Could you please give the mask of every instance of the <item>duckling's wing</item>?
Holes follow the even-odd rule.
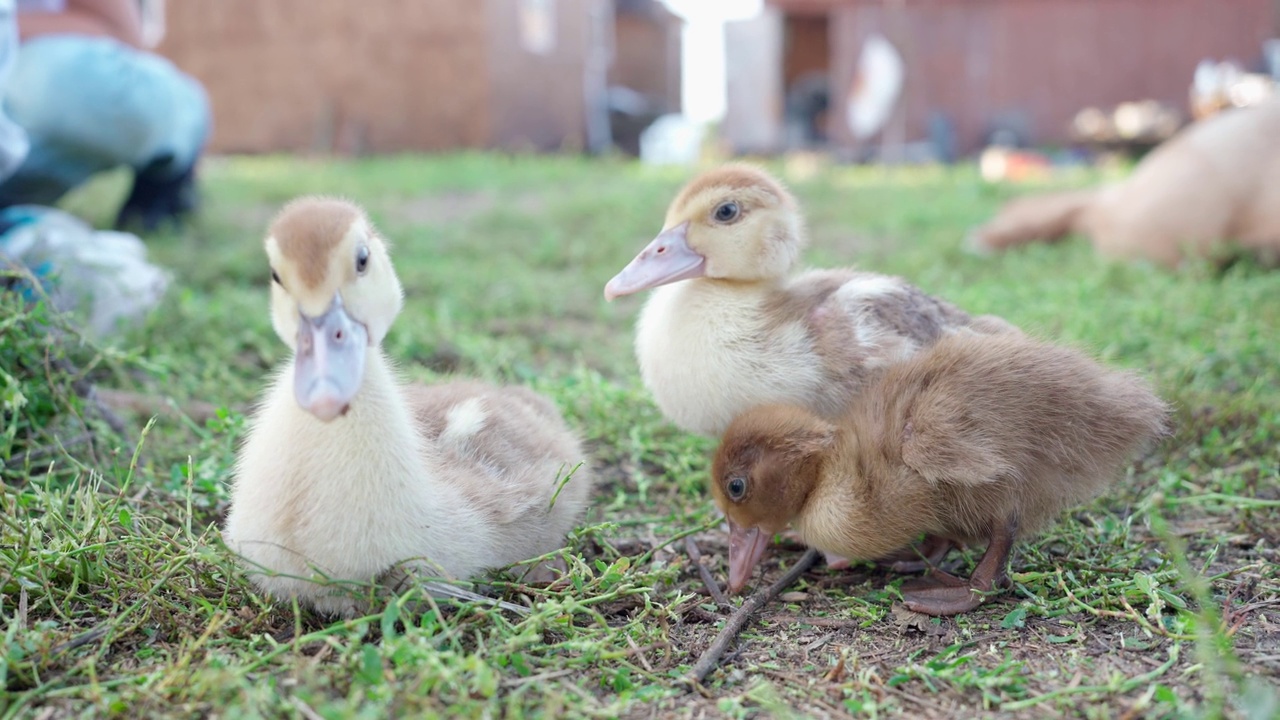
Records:
[[[972,321],[971,316],[952,304],[930,295],[899,278],[868,273],[856,273],[833,294],[829,302],[837,303],[844,311],[853,329],[861,336],[869,336],[871,341],[888,338],[905,340],[917,347],[930,345],[948,330],[969,325]]]
[[[811,270],[800,275],[775,297],[775,307],[769,308],[775,316],[802,319],[815,344],[815,348],[828,364],[873,368],[908,356],[921,347],[930,345],[949,330],[971,325],[975,320],[956,306],[929,295],[898,277],[846,269]]]
[[[558,472],[546,462],[535,462],[532,467],[524,470],[502,473],[471,473],[470,478],[473,482],[465,489],[479,508],[497,524],[503,525],[550,513],[558,486],[573,468],[565,467]]]
[[[559,486],[574,467],[567,462],[576,449],[564,422],[552,402],[523,387],[497,388],[474,382],[458,382],[414,389],[412,398],[419,430],[439,477],[462,493],[490,524],[505,525],[549,514]]]
[[[902,431],[901,454],[904,463],[931,482],[976,485],[993,482],[1012,473],[1015,468],[1005,460],[997,445],[984,433],[984,423],[974,416],[958,397],[926,392],[910,408]]]
[[[572,468],[567,467],[557,476],[557,465],[535,447],[521,442],[522,438],[490,431],[477,433],[475,437],[460,440],[444,436],[435,447],[435,461],[442,480],[458,489],[487,522],[504,525],[550,511],[557,484]]]

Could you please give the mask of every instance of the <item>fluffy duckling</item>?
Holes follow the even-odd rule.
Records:
[[[1035,534],[1066,508],[1089,499],[1111,482],[1134,453],[1165,432],[1167,407],[1137,375],[1105,368],[1080,352],[1043,343],[1017,332],[988,337],[956,333],[879,375],[844,417],[833,424],[800,407],[781,405],[756,407],[733,420],[715,456],[711,481],[713,496],[730,524],[730,588],[735,592],[745,585],[773,533],[791,524],[806,544],[851,558],[874,560],[905,546],[922,534],[960,543],[987,542],[986,552],[968,581],[937,571],[904,588],[905,605],[914,611],[946,616],[976,608],[986,593],[1005,583],[1008,555],[1015,539]]]
[[[736,415],[757,404],[795,403],[831,420],[840,416],[873,371],[908,356],[954,328],[968,328],[982,332],[1011,330],[1013,326],[994,316],[973,318],[953,305],[927,295],[900,278],[845,269],[808,271],[792,277],[792,270],[807,241],[798,202],[774,177],[752,165],[730,164],[696,177],[675,198],[668,209],[663,231],[605,286],[606,300],[654,288],[637,324],[635,348],[643,380],[665,416],[684,430],[718,437]]]
[[[271,226],[264,245],[272,269],[271,314],[274,331],[295,353],[274,377],[238,456],[224,537],[229,547],[244,557],[256,586],[277,597],[293,597],[321,612],[349,615],[362,609],[352,594],[324,581],[387,582],[398,563],[436,577],[463,579],[556,550],[585,510],[591,486],[591,472],[582,467],[565,479],[586,457],[577,439],[549,400],[520,387],[500,387],[469,381],[432,386],[404,385],[379,345],[402,307],[403,292],[382,239],[358,206],[332,198],[301,198],[284,207]]]

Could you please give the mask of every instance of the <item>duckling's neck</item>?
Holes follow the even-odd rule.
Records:
[[[922,508],[931,506],[925,498],[916,496],[914,485],[897,483],[882,475],[873,463],[860,462],[857,448],[846,445],[845,450],[823,460],[814,489],[810,493],[795,523],[804,541],[811,546],[854,560],[871,560],[883,557],[910,544],[922,529],[919,521]]]
[[[404,505],[404,498],[420,495],[425,486],[430,486],[433,493],[449,494],[424,461],[423,442],[417,431],[413,415],[391,364],[379,347],[369,347],[361,385],[345,414],[326,423],[302,409],[290,398],[285,404],[289,409],[289,423],[306,456],[298,459],[300,463],[311,466],[309,472],[296,474],[292,480],[305,485],[305,492],[317,504],[332,507],[346,507],[354,513],[359,507],[377,508],[376,513]],[[285,377],[292,377],[292,362],[287,369]],[[318,476],[326,476],[327,482],[315,482]]]
[[[674,283],[658,288],[655,292],[668,292],[682,294],[688,297],[709,296],[723,298],[743,298],[755,295],[765,295],[784,286],[786,277],[774,277],[752,280],[703,277]]]
[[[737,327],[758,322],[760,310],[771,293],[782,287],[782,279],[747,281],[707,278],[698,278],[678,282],[657,288],[646,305],[644,315],[665,315],[663,322],[669,331],[678,329],[682,325],[712,323],[719,326]],[[754,332],[754,328],[743,327],[746,331]]]
[[[766,312],[775,282],[737,282],[699,278],[657,288],[639,317],[635,342],[642,378],[664,414],[682,429],[706,435],[719,435],[736,415],[753,405],[769,402],[801,403],[822,384],[822,369],[813,360],[812,342],[801,323],[779,323]]]

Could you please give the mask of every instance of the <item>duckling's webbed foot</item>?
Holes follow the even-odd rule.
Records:
[[[1009,554],[1016,534],[1017,520],[1011,520],[996,527],[993,532],[984,555],[967,582],[947,573],[936,570],[929,575],[904,585],[903,599],[907,608],[913,611],[936,616],[949,616],[969,611],[982,604],[990,593],[1005,586],[1008,581],[1006,570]]]
[[[903,596],[905,606],[912,611],[938,616],[949,616],[969,611],[981,605],[985,598],[971,583],[945,573],[931,575],[904,585]]]
[[[954,542],[949,539],[933,535],[926,535],[921,542],[880,559],[879,564],[887,564],[893,572],[902,573],[919,572],[935,568],[953,548],[958,547]]]

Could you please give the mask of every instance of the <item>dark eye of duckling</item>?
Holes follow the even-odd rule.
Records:
[[[367,269],[370,253],[368,247],[364,245],[358,246],[356,257],[356,269],[358,274],[364,274]]]
[[[736,502],[741,500],[745,494],[747,483],[745,478],[740,476],[735,476],[730,479],[726,486],[726,489],[730,499]]]
[[[731,222],[739,217],[740,213],[740,207],[734,202],[731,201],[723,203],[716,208],[714,212],[714,218],[719,222],[726,223]]]
[[[279,285],[283,286],[282,280],[276,271],[273,268],[271,272],[271,277],[272,281]]]

